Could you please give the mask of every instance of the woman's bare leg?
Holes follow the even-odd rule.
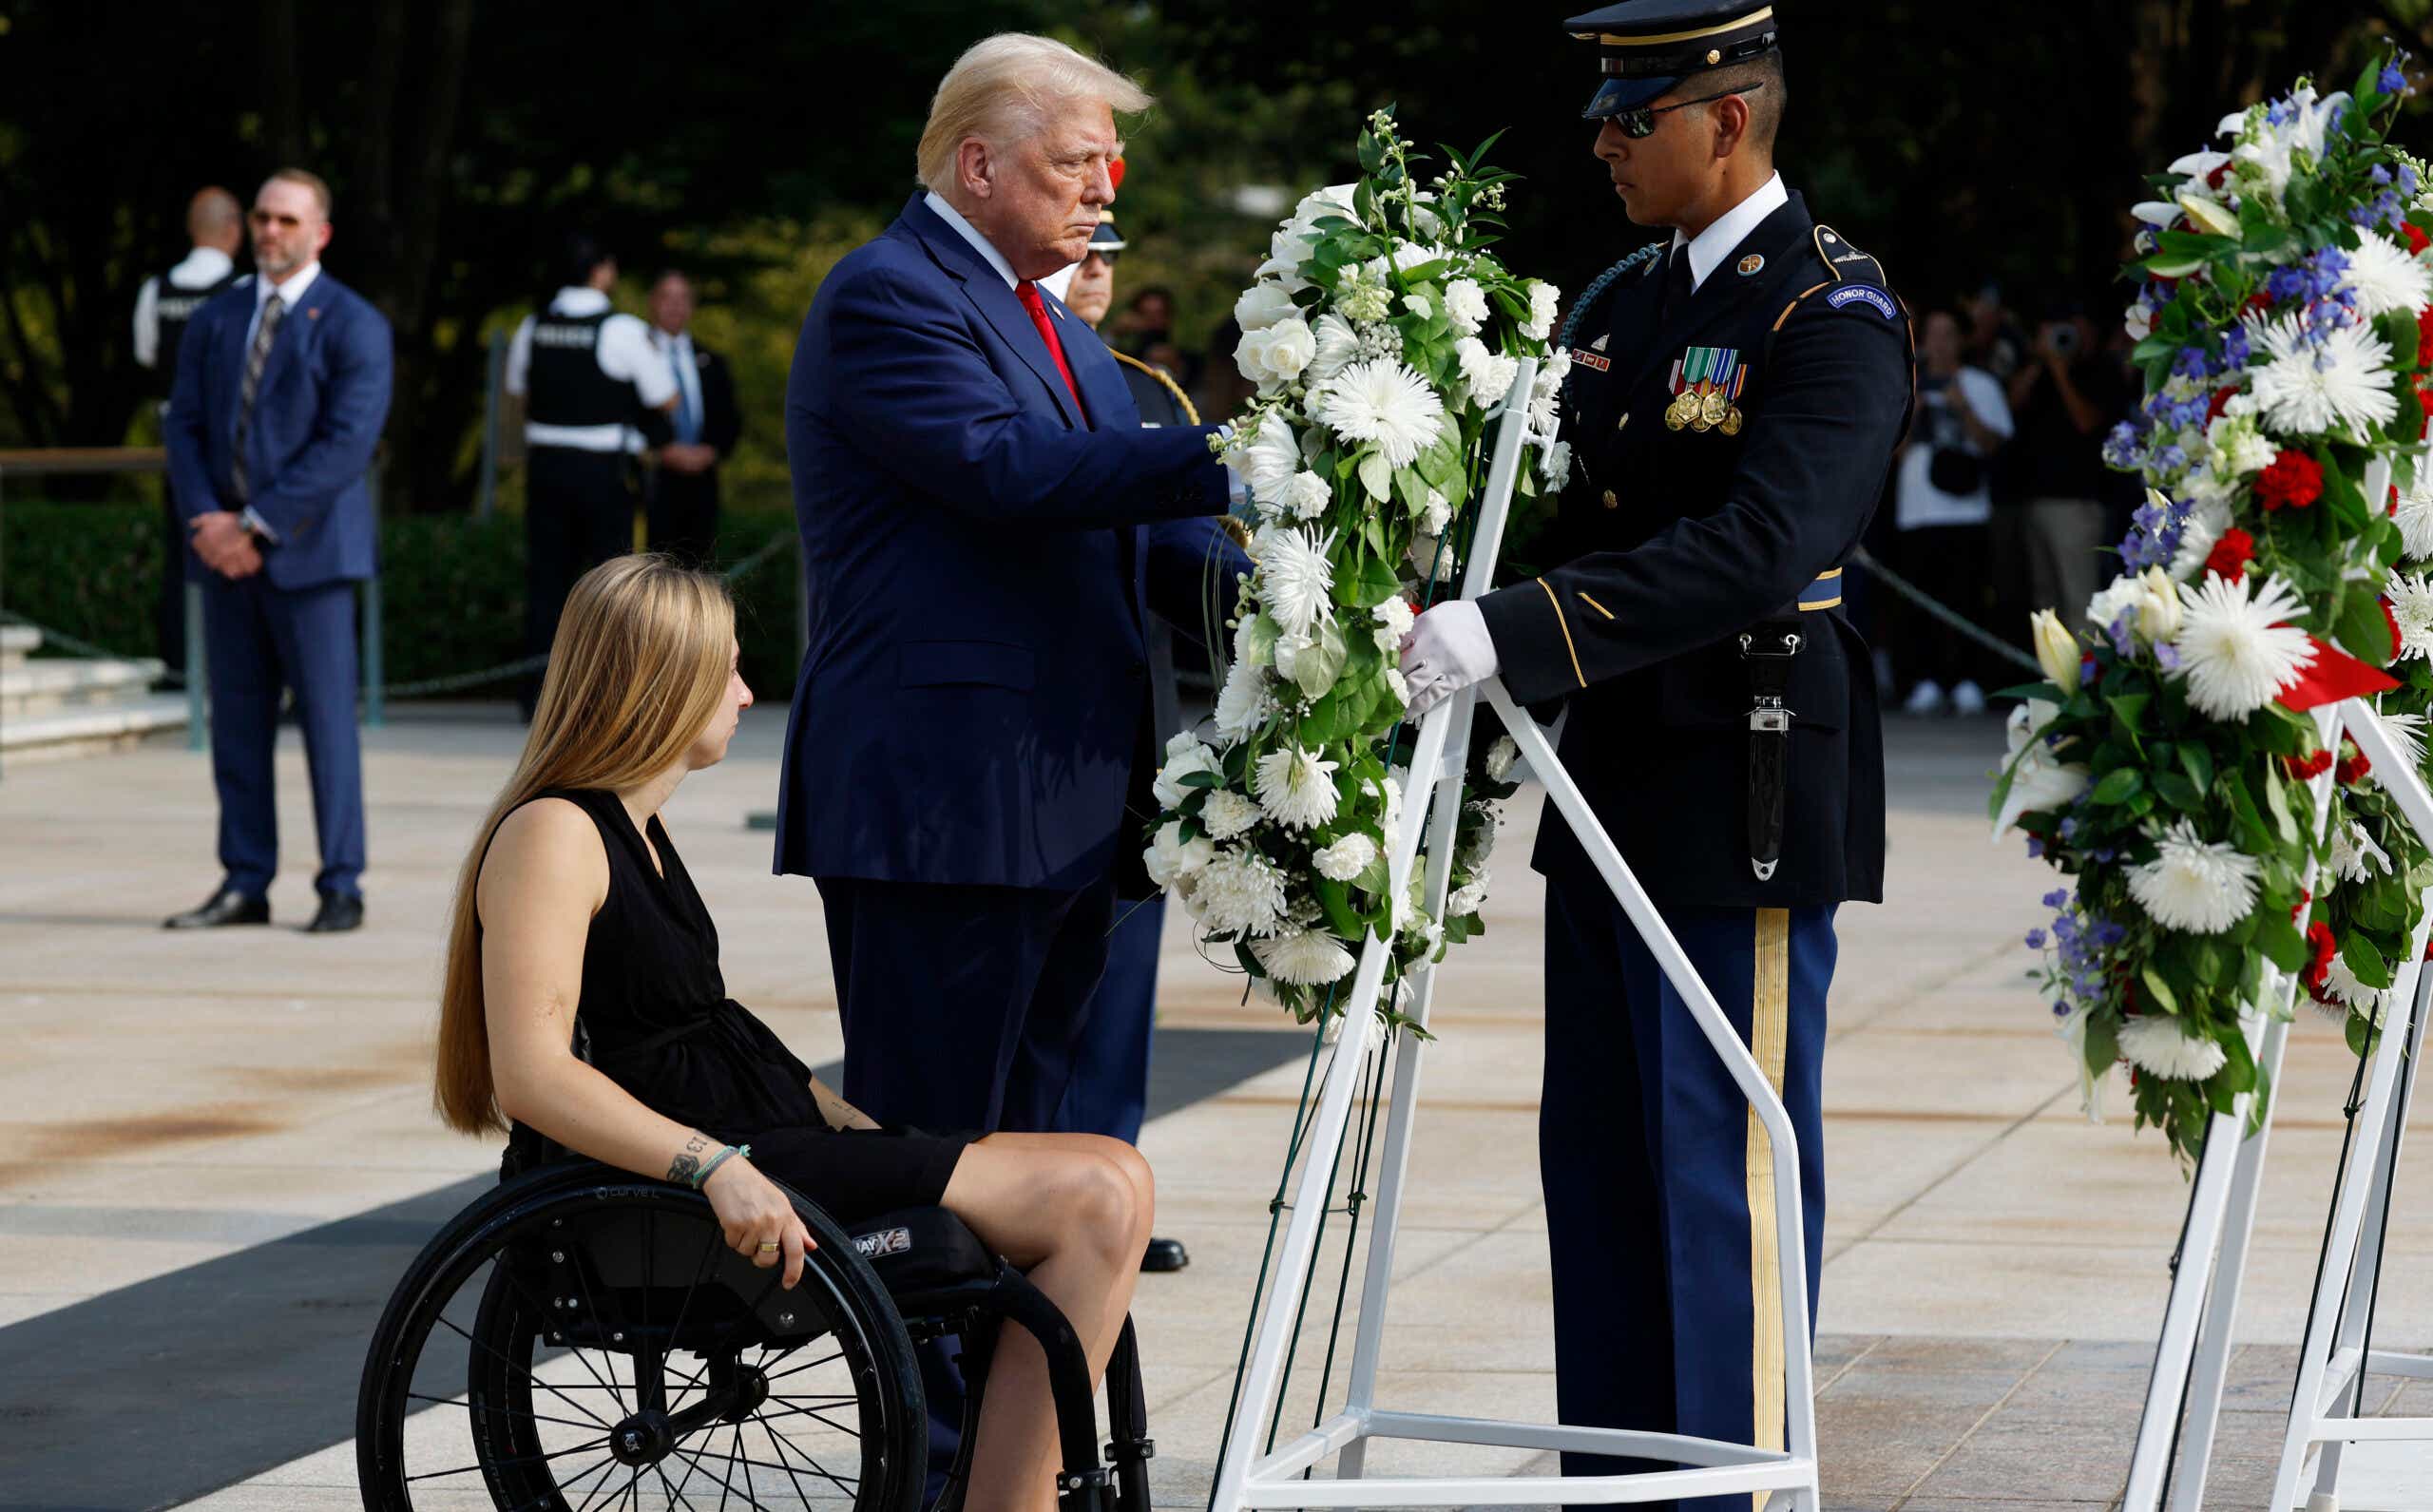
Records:
[[[1128,1310],[1151,1220],[1146,1163],[1127,1145],[1095,1137],[996,1135],[967,1148],[942,1199],[988,1246],[1025,1270],[1031,1282],[1065,1314],[1082,1343],[1094,1385],[1103,1371]],[[1059,1467],[1055,1412],[1043,1352],[1027,1331],[1008,1324],[1000,1335],[984,1397],[966,1506],[975,1512],[1043,1512],[1055,1504],[1054,1476]]]

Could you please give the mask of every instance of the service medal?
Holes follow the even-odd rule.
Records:
[[[1700,401],[1695,392],[1685,391],[1674,397],[1666,411],[1664,419],[1668,429],[1679,431],[1689,424],[1694,416],[1700,411]]]
[[[1724,393],[1718,389],[1707,391],[1700,402],[1700,417],[1704,422],[1703,429],[1718,425],[1724,420],[1731,406]]]
[[[1744,418],[1742,412],[1735,405],[1728,409],[1723,419],[1718,424],[1718,428],[1727,436],[1736,436],[1744,427]]]

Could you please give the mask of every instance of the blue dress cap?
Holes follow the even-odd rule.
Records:
[[[1582,114],[1588,120],[1602,120],[1657,100],[1691,74],[1746,61],[1778,46],[1774,5],[1745,0],[1625,0],[1566,20],[1563,29],[1578,39],[1598,45],[1602,83]]]

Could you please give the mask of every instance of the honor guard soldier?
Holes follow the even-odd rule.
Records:
[[[1842,574],[1875,506],[1912,405],[1913,356],[1906,314],[1877,261],[1816,220],[1771,165],[1787,90],[1773,8],[1711,0],[1630,0],[1563,23],[1597,52],[1604,79],[1587,108],[1600,159],[1631,221],[1673,231],[1589,285],[1559,340],[1569,355],[1563,425],[1574,457],[1543,577],[1428,610],[1405,644],[1413,710],[1492,675],[1523,704],[1567,703],[1560,757],[1786,1104],[1797,1135],[1805,1234],[1776,1234],[1771,1151],[1761,1125],[1568,828],[1549,810],[1533,863],[1547,877],[1545,1068],[1541,1126],[1562,1421],[1781,1447],[1786,1430],[1776,1242],[1805,1244],[1812,1328],[1824,1211],[1819,1081],[1839,903],[1881,900],[1885,807],[1879,717],[1868,649],[1843,613]],[[1648,1464],[1566,1453],[1565,1474],[1621,1474]],[[1745,1496],[1698,1499],[1696,1512],[1749,1508]]]
[[[133,316],[133,354],[137,363],[156,375],[156,396],[164,413],[178,365],[178,351],[188,324],[206,300],[237,281],[234,257],[243,239],[243,212],[233,193],[211,185],[197,192],[189,201],[185,223],[191,245],[188,254],[175,265],[146,279],[140,289]],[[183,672],[185,657],[183,591],[188,545],[185,520],[164,483],[163,570],[156,612],[157,643],[163,660],[173,670]]]
[[[612,311],[610,297],[619,271],[615,258],[588,237],[569,240],[565,272],[569,277],[544,311],[524,320],[510,342],[504,379],[508,393],[526,397],[527,491],[527,654],[546,654],[567,592],[584,571],[632,549],[636,502],[631,467],[645,446],[640,426],[676,411],[679,392],[672,369],[642,319]],[[527,716],[540,685],[537,673],[528,679],[521,699]]]

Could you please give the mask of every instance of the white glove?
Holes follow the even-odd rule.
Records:
[[[1408,716],[1415,720],[1440,700],[1496,675],[1500,662],[1485,620],[1474,601],[1456,599],[1439,603],[1423,613],[1402,642],[1402,672],[1409,692]]]

